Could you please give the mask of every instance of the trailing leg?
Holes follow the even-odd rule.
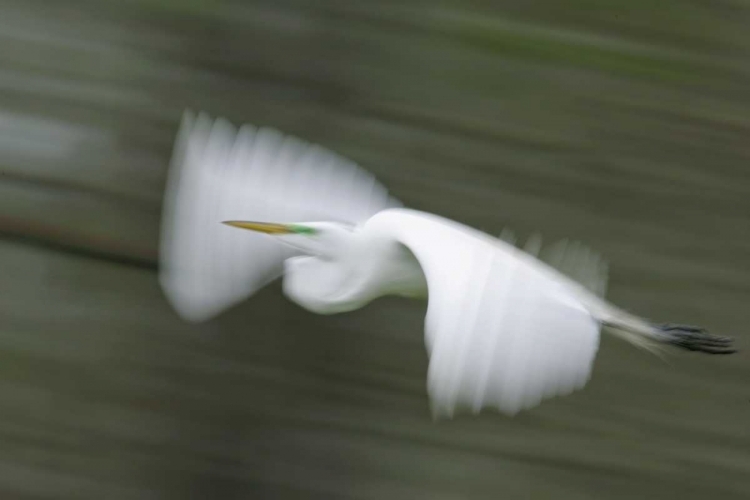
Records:
[[[717,336],[708,333],[704,328],[696,326],[667,323],[665,324],[653,325],[661,334],[663,338],[663,342],[688,350],[714,354],[730,354],[736,352],[732,345],[732,338]]]

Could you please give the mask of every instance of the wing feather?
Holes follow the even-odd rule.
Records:
[[[606,295],[608,268],[606,260],[598,253],[577,241],[562,240],[541,250],[539,254],[539,259],[576,281],[597,296],[602,297]]]
[[[372,175],[351,161],[321,147],[271,129],[245,124],[238,129],[224,119],[186,112],[180,124],[166,184],[160,242],[160,282],[168,299],[183,318],[194,321],[206,320],[248,297],[282,273],[284,260],[294,255],[292,250],[263,235],[227,227],[221,221],[239,219],[278,222],[297,222],[323,220],[360,224],[382,209],[401,206]]]
[[[584,386],[589,379],[599,343],[599,325],[579,299],[580,287],[558,272],[512,245],[452,221],[412,210],[399,209],[384,212],[371,220],[395,233],[395,238],[411,250],[422,267],[428,286],[428,308],[425,323],[425,338],[429,356],[428,391],[435,417],[451,416],[458,410],[467,409],[476,412],[488,406],[510,415],[539,404],[544,399],[567,394]]]
[[[579,242],[565,239],[542,248],[541,234],[535,233],[529,237],[523,248],[524,252],[537,258],[572,279],[597,296],[602,297],[606,294],[608,267],[607,263],[601,255]],[[516,237],[510,229],[504,228],[498,238],[512,246],[516,246]]]

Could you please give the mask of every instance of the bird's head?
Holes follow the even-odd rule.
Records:
[[[354,226],[336,222],[275,223],[244,221],[225,221],[224,224],[239,228],[267,234],[277,238],[279,242],[294,248],[306,255],[327,259],[335,259],[351,240],[354,230]]]
[[[276,238],[280,242],[293,248],[304,255],[286,259],[284,267],[283,289],[286,296],[306,309],[321,314],[327,314],[347,311],[361,306],[357,298],[350,300],[351,292],[356,290],[346,285],[353,276],[352,271],[356,264],[357,247],[356,228],[345,224],[329,222],[293,223],[268,223],[244,221],[228,221],[224,224],[239,228],[267,234]]]

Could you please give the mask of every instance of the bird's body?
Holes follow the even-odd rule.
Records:
[[[399,208],[392,208],[379,212],[366,221],[363,225],[339,228],[344,237],[335,260],[325,260],[305,255],[290,258],[285,261],[283,289],[288,298],[312,312],[320,314],[334,314],[358,309],[375,299],[385,295],[398,295],[411,298],[428,298],[427,284],[421,266],[409,249],[399,242],[398,237],[387,224],[395,219],[408,220],[411,211]]]
[[[168,186],[162,230],[161,281],[169,299],[184,318],[204,321],[253,293],[281,274],[285,296],[306,309],[322,315],[353,311],[386,294],[428,300],[424,337],[429,355],[428,391],[435,416],[450,416],[457,410],[493,407],[509,415],[536,405],[544,399],[582,388],[590,377],[602,327],[636,345],[651,349],[664,343],[707,352],[732,352],[727,339],[713,337],[694,327],[656,326],[605,301],[606,267],[597,255],[579,246],[558,248],[546,261],[503,240],[437,215],[403,208],[370,175],[344,159],[319,148],[265,129],[245,128],[236,131],[227,123],[186,115],[178,140]],[[264,219],[286,223],[260,223]]]

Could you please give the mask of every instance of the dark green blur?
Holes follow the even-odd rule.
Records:
[[[747,353],[750,285],[750,5],[742,1],[442,0],[225,0],[0,0],[0,499],[267,499],[744,499],[750,497],[750,359]],[[734,336],[741,352],[724,358],[674,351],[664,360],[603,337],[592,380],[585,390],[509,419],[489,412],[433,424],[425,390],[427,362],[422,333],[425,304],[387,298],[354,313],[328,317],[310,315],[282,298],[278,283],[213,321],[197,326],[181,322],[161,294],[155,275],[161,202],[167,164],[181,112],[187,107],[240,122],[271,126],[338,151],[376,174],[406,205],[450,217],[495,234],[509,226],[524,238],[538,229],[548,242],[569,236],[595,248],[610,260],[610,300],[654,320],[702,324],[717,334]]]

